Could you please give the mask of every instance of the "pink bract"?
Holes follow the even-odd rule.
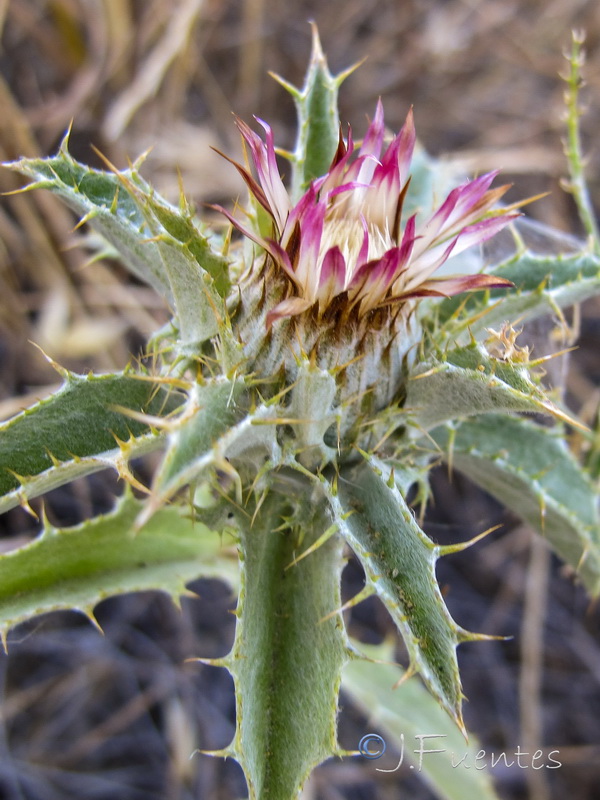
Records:
[[[346,143],[342,137],[328,172],[313,181],[294,205],[278,171],[271,127],[258,119],[265,132],[264,140],[240,119],[236,123],[248,147],[256,178],[243,166],[233,162],[258,203],[268,212],[273,222],[273,237],[265,238],[222,210],[237,229],[261,246],[288,277],[292,285],[291,295],[276,305],[267,315],[267,326],[281,318],[297,315],[316,305],[321,316],[336,298],[345,297],[347,304],[362,316],[375,309],[424,296],[449,296],[466,291],[513,285],[508,281],[483,274],[432,277],[446,260],[495,235],[519,214],[512,209],[492,209],[509,187],[489,188],[497,172],[491,172],[456,187],[426,221],[417,226],[415,215],[402,219],[403,203],[410,184],[410,169],[415,143],[415,130],[411,110],[400,132],[384,148],[384,116],[381,100],[359,150],[354,144],[350,130]]]

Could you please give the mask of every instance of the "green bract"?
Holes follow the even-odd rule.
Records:
[[[237,734],[222,754],[234,756],[244,769],[251,799],[286,800],[297,797],[311,769],[331,755],[344,755],[337,742],[336,721],[340,685],[371,709],[392,738],[398,736],[398,720],[388,706],[416,702],[405,720],[409,730],[432,723],[447,731],[422,687],[410,680],[391,701],[384,692],[401,674],[396,667],[373,665],[347,633],[341,611],[340,582],[346,544],[363,566],[367,585],[356,601],[377,593],[405,641],[412,665],[439,704],[463,731],[457,645],[486,637],[463,629],[448,612],[436,580],[436,560],[462,546],[438,547],[421,529],[406,498],[416,483],[425,495],[429,467],[445,459],[538,529],[594,596],[600,592],[600,547],[596,488],[567,447],[563,426],[576,423],[550,398],[510,322],[550,313],[600,292],[600,259],[593,248],[563,257],[538,256],[522,248],[483,275],[460,253],[467,244],[478,244],[514,220],[513,212],[494,206],[503,189],[489,190],[493,173],[454,189],[437,210],[428,206],[448,188],[436,185],[435,163],[420,156],[409,183],[414,135],[411,118],[383,152],[383,112],[379,107],[360,150],[340,137],[336,95],[343,77],[330,75],[316,36],[304,88],[290,87],[298,110],[298,142],[291,159],[293,185],[289,195],[278,175],[269,126],[266,142],[240,122],[258,177],[237,164],[251,190],[247,222],[233,221],[254,243],[232,247],[198,220],[184,200],[177,209],[158,196],[133,167],[123,172],[96,172],[74,161],[64,143],[55,158],[18,160],[11,167],[33,180],[27,188],[51,189],[111,244],[134,275],[156,288],[172,309],[172,321],[149,346],[153,370],[82,377],[57,367],[65,383],[57,393],[0,426],[0,511],[96,470],[111,467],[138,489],[127,463],[134,457],[159,448],[163,458],[144,500],[125,494],[112,513],[63,531],[46,526],[37,541],[0,558],[0,633],[36,614],[58,608],[77,608],[91,617],[97,600],[121,592],[154,588],[178,597],[189,580],[215,574],[239,587],[236,637],[231,653],[219,662],[234,678],[237,701]],[[425,767],[442,797],[494,797],[486,778],[474,772],[461,780],[443,759]],[[554,427],[544,427],[522,415],[533,412],[555,416]],[[453,254],[458,277],[432,275]],[[233,546],[239,555],[239,575],[232,559]]]

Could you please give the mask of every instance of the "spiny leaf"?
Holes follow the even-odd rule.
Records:
[[[95,228],[117,251],[133,274],[150,285],[172,305],[173,299],[169,281],[157,247],[148,239],[153,235],[147,225],[138,203],[123,187],[117,176],[111,173],[95,170],[79,163],[70,156],[67,149],[68,138],[65,139],[56,157],[45,159],[23,159],[6,165],[35,181],[26,189],[45,188],[56,194],[81,217],[89,220]],[[151,193],[151,189],[133,169],[121,174],[139,187],[142,192]]]
[[[171,286],[179,329],[179,342],[184,354],[192,357],[198,354],[200,345],[204,342],[216,336],[221,331],[227,336],[227,317],[224,304],[213,289],[208,280],[203,278],[199,267],[187,248],[165,232],[156,236],[156,245]]]
[[[397,488],[392,485],[390,468],[374,456],[367,461],[342,473],[338,485],[338,495],[330,495],[331,508],[342,534],[358,558],[365,571],[367,585],[371,585],[388,610],[402,635],[410,655],[412,668],[419,671],[428,687],[462,730],[461,700],[462,696],[456,656],[456,645],[468,636],[452,619],[443,601],[435,576],[435,565],[438,555],[436,547],[420,528]]]
[[[406,672],[393,663],[393,648],[386,645],[370,646],[351,640],[354,647],[366,655],[367,659],[353,659],[345,666],[342,677],[342,689],[367,717],[369,726],[383,733],[390,755],[373,762],[374,770],[395,770],[401,757],[391,754],[390,743],[403,756],[403,763],[410,763],[423,778],[441,800],[498,800],[488,770],[483,769],[475,760],[481,746],[471,734],[468,744],[418,679],[407,677]],[[423,750],[437,750],[435,754],[423,756],[419,765],[419,736],[435,736],[423,741]],[[465,761],[460,767],[456,766],[465,754]]]
[[[0,498],[0,514],[20,504],[30,512],[29,500],[99,471],[113,468],[120,476],[133,485],[139,485],[132,476],[128,465],[131,460],[151,453],[164,446],[164,438],[160,432],[153,431],[130,439],[126,443],[122,442],[112,449],[94,455],[79,457],[59,463],[31,477],[19,476],[19,487],[8,492]]]
[[[563,308],[600,294],[600,258],[590,253],[581,253],[565,256],[538,256],[526,251],[488,271],[491,275],[511,280],[515,285],[515,289],[509,292],[492,289],[488,294],[474,293],[466,297],[456,297],[445,300],[437,306],[436,317],[439,323],[447,323],[450,334],[458,327],[467,334],[467,330],[475,336],[486,328],[497,326],[507,319],[523,322],[548,314],[554,314],[557,308]]]
[[[417,425],[425,429],[431,429],[445,421],[478,414],[502,411],[525,412],[542,412],[564,417],[565,416],[532,381],[525,365],[512,363],[490,356],[481,345],[474,344],[448,351],[444,356],[419,363],[407,381],[407,394],[404,406],[406,411]]]
[[[137,450],[149,450],[157,436],[146,422],[130,418],[116,410],[117,406],[139,413],[164,417],[182,403],[181,396],[149,381],[128,373],[84,376],[71,373],[60,390],[0,426],[0,491],[4,497],[0,499],[0,511],[18,505],[20,492],[32,497],[80,476],[110,465],[121,452],[117,439],[121,440],[125,458]]]
[[[542,427],[522,418],[492,415],[476,419],[468,419],[456,428],[449,426],[436,430],[432,435],[452,464],[521,517],[546,538],[558,555],[577,572],[588,590],[595,596],[600,593],[600,525],[597,490],[573,458],[565,443],[563,431]]]
[[[134,535],[133,526],[143,504],[128,495],[120,501],[114,512],[88,521],[76,527],[60,530],[47,527],[39,537],[29,544],[0,557],[0,630],[4,636],[11,626],[44,612],[59,609],[76,609],[90,615],[95,604],[106,597],[127,592],[155,589],[166,592],[176,599],[184,591],[185,583],[203,576],[219,576],[235,570],[235,556],[227,558],[219,535],[174,508],[164,509],[154,515],[150,522]]]
[[[317,764],[338,751],[336,732],[337,701],[342,667],[347,658],[347,642],[342,622],[338,615],[323,619],[341,605],[339,586],[342,563],[340,537],[332,537],[313,554],[290,567],[296,555],[314,542],[323,531],[324,517],[322,508],[312,509],[307,502],[301,510],[270,494],[251,527],[243,530],[241,536],[242,576],[235,644],[229,660],[236,687],[237,727],[235,738],[229,751],[243,766],[252,800],[297,797],[306,777]],[[282,525],[282,519],[287,513],[289,522]]]
[[[251,463],[255,475],[267,456],[271,456],[278,447],[275,437],[278,408],[262,405],[256,408],[250,408],[250,396],[248,387],[243,379],[229,379],[220,378],[194,386],[179,422],[174,424],[169,440],[169,447],[153,486],[153,503],[157,507],[183,487],[195,481],[205,472],[214,467],[233,474],[241,459]]]
[[[214,249],[208,236],[201,232],[191,213],[185,209],[181,211],[174,208],[156,194],[141,193],[132,186],[158,249],[172,290],[184,351],[191,355],[195,354],[199,345],[218,334],[227,342],[227,349],[235,352],[238,348],[234,345],[229,323],[228,314],[224,300],[229,291],[230,285],[227,260]],[[237,362],[241,357],[241,350],[236,357],[228,352],[228,359]]]
[[[330,166],[338,144],[339,135],[338,92],[340,84],[353,71],[353,67],[336,76],[332,76],[322,50],[317,28],[313,25],[312,51],[303,89],[298,89],[277,76],[273,76],[291,93],[295,103],[298,122],[298,135],[295,150],[291,157],[292,165],[292,196],[297,200],[312,180],[326,173]]]
[[[286,413],[299,421],[294,430],[298,450],[301,451],[300,461],[307,466],[314,465],[318,466],[335,457],[335,450],[324,443],[324,437],[327,430],[336,423],[336,413],[333,408],[336,392],[336,382],[329,371],[320,369],[306,358],[299,364],[295,384],[291,393],[291,401]]]
[[[226,311],[222,299],[229,290],[228,262],[213,246],[210,237],[202,231],[189,210],[178,211],[158,195],[140,176],[135,168],[115,173],[93,170],[75,161],[69,154],[66,139],[57,156],[47,159],[23,159],[10,165],[14,169],[34,179],[35,183],[27,188],[47,188],[58,195],[111,243],[134,274],[149,283],[175,307],[183,344],[188,350],[221,332],[226,335]]]
[[[600,258],[596,255],[585,252],[567,256],[538,256],[525,252],[498,266],[490,273],[495,276],[504,277],[512,281],[518,291],[536,291],[543,283],[547,291],[555,291],[583,281],[600,278]],[[492,290],[493,295],[503,296],[496,290]]]
[[[157,195],[153,195],[147,198],[148,206],[158,221],[169,235],[186,247],[199,265],[210,274],[214,281],[216,290],[221,297],[227,297],[231,284],[229,279],[227,259],[221,255],[212,247],[208,234],[200,230],[197,222],[188,210],[181,211],[174,208]]]

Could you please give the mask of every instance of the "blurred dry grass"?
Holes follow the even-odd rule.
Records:
[[[413,103],[419,136],[432,154],[455,153],[471,172],[499,166],[515,182],[512,198],[550,190],[551,195],[530,209],[539,219],[566,230],[578,230],[570,198],[557,188],[565,170],[563,157],[562,52],[574,27],[587,30],[589,111],[582,122],[593,197],[600,198],[600,155],[595,134],[600,126],[600,17],[596,0],[307,0],[292,5],[281,0],[0,0],[0,160],[52,153],[72,119],[71,150],[77,158],[97,165],[93,144],[120,166],[151,146],[144,173],[166,196],[176,197],[178,169],[188,195],[196,201],[228,202],[241,190],[234,173],[208,148],[211,143],[233,153],[239,147],[230,112],[269,119],[281,144],[292,144],[293,104],[266,74],[269,69],[300,83],[309,49],[308,19],[316,19],[332,70],[337,71],[366,56],[368,61],[341,88],[341,115],[358,133],[381,95],[390,127],[397,128]],[[57,634],[50,623],[17,646],[13,662],[2,661],[9,693],[4,710],[5,738],[0,745],[0,786],[9,800],[58,797],[139,798],[230,797],[241,790],[226,769],[205,760],[190,767],[173,754],[198,745],[221,746],[225,741],[210,741],[211,730],[227,730],[218,710],[200,698],[199,679],[182,672],[179,661],[193,651],[208,655],[206,638],[218,636],[196,605],[181,619],[158,601],[120,600],[121,623],[104,613],[113,631],[103,651],[93,631],[73,641],[68,627]],[[450,602],[462,624],[495,633],[518,632],[529,560],[539,579],[527,593],[526,624],[547,613],[545,638],[520,654],[517,644],[465,648],[463,659],[472,726],[492,745],[514,744],[524,732],[548,745],[569,744],[572,766],[549,776],[500,775],[504,797],[550,800],[568,789],[573,800],[592,800],[600,778],[597,760],[600,670],[598,613],[584,617],[586,600],[564,580],[552,582],[546,603],[534,603],[551,566],[530,545],[527,533],[518,528],[477,553],[453,560],[442,576],[452,587]],[[74,220],[58,201],[41,191],[4,197],[0,212],[0,416],[7,416],[51,388],[56,378],[30,339],[68,367],[106,369],[123,366],[165,314],[161,300],[106,260],[89,264],[84,232],[73,230]],[[347,764],[317,773],[314,797],[398,797],[397,777],[373,784],[374,770]],[[569,393],[591,415],[598,399],[598,302],[584,309],[582,349],[570,375]],[[433,536],[464,537],[463,525],[477,527],[496,512],[459,483],[459,507],[443,487],[437,509],[446,508],[445,522],[433,519]],[[79,506],[101,508],[109,502],[112,479],[99,479],[76,489]],[[55,516],[69,523],[74,500],[72,493],[53,499]],[[526,683],[519,711],[517,669],[523,656],[534,680]],[[353,624],[372,623],[381,613],[368,604]],[[19,178],[2,169],[0,191],[17,189]],[[14,532],[31,530],[26,519],[13,514],[7,519]],[[414,798],[428,797],[427,789],[407,784]],[[83,718],[91,727],[86,734],[74,720]]]

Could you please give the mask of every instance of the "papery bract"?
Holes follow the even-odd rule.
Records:
[[[238,230],[260,245],[291,281],[291,295],[277,303],[267,314],[268,327],[279,318],[300,315],[316,304],[320,315],[325,314],[335,300],[344,294],[346,303],[360,317],[377,308],[419,297],[451,295],[470,290],[510,286],[509,281],[480,274],[432,277],[438,268],[449,258],[493,236],[519,214],[512,209],[492,209],[509,187],[489,188],[497,172],[488,173],[453,189],[439,208],[426,221],[417,225],[416,213],[402,220],[403,205],[410,182],[410,167],[415,144],[414,116],[410,110],[401,131],[384,148],[384,117],[382,103],[378,102],[375,115],[358,150],[349,131],[347,142],[341,137],[328,173],[312,181],[297,203],[293,204],[279,174],[271,128],[259,119],[265,131],[265,141],[241,120],[236,121],[249,150],[258,181],[245,167],[235,164],[256,201],[268,212],[273,222],[273,237],[266,237],[248,227],[222,209]]]

